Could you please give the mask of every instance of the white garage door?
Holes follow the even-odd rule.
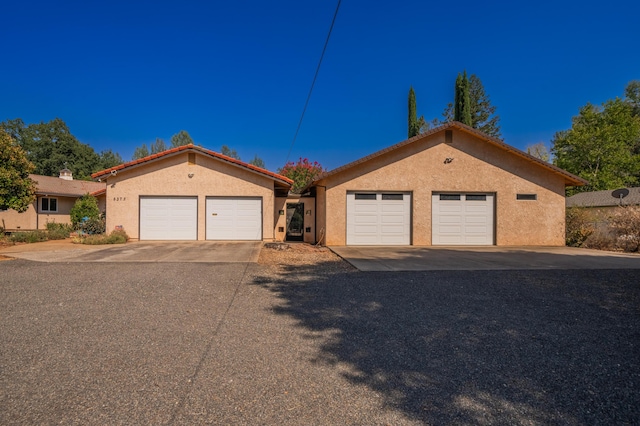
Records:
[[[262,198],[217,197],[215,198],[207,198],[206,203],[206,239],[211,240],[262,240]]]
[[[197,197],[140,197],[140,240],[197,240]]]
[[[411,194],[406,192],[392,192],[364,193],[355,192],[347,194],[347,245],[410,245],[411,210]]]
[[[456,194],[432,194],[432,245],[494,245],[494,194],[469,194],[460,193]]]

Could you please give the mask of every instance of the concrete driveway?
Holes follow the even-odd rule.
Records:
[[[79,244],[72,244],[69,240],[40,243],[17,245],[0,250],[0,254],[5,256],[41,262],[145,262],[214,263],[256,263],[263,243],[258,241],[240,242],[203,241],[185,242],[164,241],[160,242],[131,242],[126,244],[91,246]]]
[[[419,247],[339,246],[330,249],[361,271],[418,271],[441,270],[502,270],[563,269],[640,269],[640,255],[609,252],[567,247],[502,247],[494,246],[472,247]]]

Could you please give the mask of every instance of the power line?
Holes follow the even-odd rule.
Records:
[[[285,164],[289,161],[290,155],[296,140],[304,118],[306,110],[312,94],[313,90],[323,59],[337,16],[341,2],[341,0],[338,1],[336,8],[331,24],[320,58],[318,63],[312,83],[300,118],[295,134],[291,143],[286,159]]]

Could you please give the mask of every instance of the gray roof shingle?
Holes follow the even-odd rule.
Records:
[[[46,176],[31,174],[30,178],[36,182],[37,191],[35,192],[39,195],[51,195],[79,197],[85,194],[94,192],[106,188],[106,183],[80,180],[67,180],[57,177]]]
[[[579,193],[567,198],[566,203],[566,207],[603,207],[623,205],[640,205],[640,187],[634,187],[632,188],[626,188],[629,190],[629,194],[621,200],[612,196],[613,190],[608,190],[588,192]]]

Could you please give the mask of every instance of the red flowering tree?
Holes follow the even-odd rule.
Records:
[[[295,163],[290,161],[277,171],[278,173],[292,179],[294,183],[291,191],[295,193],[299,192],[320,175],[326,171],[317,161],[311,162],[306,158],[301,158]]]

